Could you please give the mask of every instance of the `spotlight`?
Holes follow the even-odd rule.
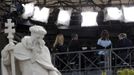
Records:
[[[70,22],[70,18],[71,16],[72,10],[66,10],[60,9],[60,11],[58,15],[57,24],[60,25],[58,24],[62,25],[69,26]]]
[[[33,15],[34,9],[34,5],[35,3],[33,1],[32,3],[24,4],[22,4],[22,5],[24,9],[24,13],[22,14],[22,18],[27,19],[29,18],[27,17],[31,17]]]
[[[127,7],[123,6],[124,19],[124,22],[127,22],[125,23],[130,22],[134,22],[134,15],[133,17],[134,11],[134,6],[130,7]]]
[[[36,6],[35,9],[33,17],[30,19],[37,21],[43,22],[47,23],[48,22],[49,12],[51,10],[45,7],[43,7],[40,11],[40,8]]]
[[[107,13],[103,16],[105,16],[104,19],[104,21],[115,20],[117,20],[122,21],[123,17],[122,10],[118,9],[120,8],[114,7],[107,7],[106,9],[105,7],[104,13]]]
[[[97,26],[98,25],[96,21],[98,13],[99,12],[95,12],[88,11],[84,12],[81,13],[82,17],[82,22],[81,26],[84,27],[93,26]]]

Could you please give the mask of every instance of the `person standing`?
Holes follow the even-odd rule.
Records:
[[[65,45],[64,42],[64,35],[62,33],[58,33],[60,34],[57,34],[55,41],[53,45],[53,52],[66,52],[66,50],[67,50]]]
[[[117,43],[117,47],[119,48],[120,47],[129,47],[133,46],[133,44],[131,40],[127,38],[127,34],[125,33],[121,33],[118,35],[118,39],[119,39]]]
[[[53,45],[53,49],[52,50],[53,53],[57,53],[66,52],[67,50],[66,45],[64,43],[64,35],[62,33],[58,33],[60,34],[57,34],[55,41]],[[62,61],[61,63],[61,60],[64,61],[66,64],[66,60],[67,56],[65,54],[61,54],[57,56],[60,56],[58,57],[62,60],[56,59],[56,63],[55,63],[57,67],[61,70],[65,67],[65,65]]]
[[[81,51],[82,49],[80,45],[79,38],[78,39],[78,34],[72,34],[71,37],[71,42],[70,40],[68,47],[70,52],[71,51]]]
[[[122,48],[125,47],[123,48],[128,47],[132,47],[133,46],[133,42],[131,40],[127,38],[127,34],[125,33],[121,33],[118,35],[118,39],[119,39],[116,46],[118,47],[116,48]],[[124,50],[119,50],[115,52],[122,58],[120,59],[122,59],[126,61],[127,63],[123,62],[124,66],[125,64],[129,63],[128,56],[126,59],[127,54],[128,55],[131,50],[132,49],[122,49]],[[123,63],[122,62],[119,58],[117,61],[117,65],[118,63],[119,65]]]
[[[98,39],[97,44],[98,47],[96,48],[101,49],[106,49],[111,47],[112,43],[110,39],[109,38],[109,32],[107,30],[103,30],[101,33],[101,37]]]
[[[99,51],[98,55],[99,54],[101,56],[101,60],[104,60],[104,65],[106,74],[111,75],[111,67],[110,69],[111,64],[110,59],[111,61],[111,52],[105,49],[108,49],[112,48],[112,43],[110,39],[109,38],[109,34],[108,30],[103,30],[101,33],[101,37],[98,39],[97,44],[97,48],[99,49],[103,49],[105,50]],[[107,68],[107,69],[106,70],[106,68]]]
[[[69,42],[68,49],[69,52],[80,51],[82,50],[80,44],[78,36],[78,34],[74,33],[71,35],[71,41]],[[80,58],[78,58],[76,53],[73,53],[69,55],[68,59],[68,63],[72,65],[73,67],[77,67],[79,59]]]

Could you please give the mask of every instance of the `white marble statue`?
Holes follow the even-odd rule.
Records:
[[[58,69],[54,67],[51,61],[51,58],[49,50],[45,45],[45,43],[43,39],[45,34],[47,33],[45,29],[43,27],[39,26],[33,26],[31,27],[30,28],[31,36],[25,36],[21,41],[21,42],[15,45],[12,43],[10,43],[7,45],[5,47],[2,51],[1,54],[2,52],[2,75],[12,75],[11,70],[12,69],[11,66],[12,62],[11,64],[11,59],[10,52],[8,52],[12,50],[14,54],[13,53],[15,60],[15,71],[16,75],[61,75],[61,73],[57,70]]]

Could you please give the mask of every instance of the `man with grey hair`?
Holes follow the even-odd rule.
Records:
[[[117,43],[117,48],[130,47],[134,46],[133,45],[133,44],[131,40],[127,38],[127,34],[125,33],[121,33],[118,35],[118,39],[119,39]],[[122,49],[124,50],[119,50],[115,51],[121,58],[127,62],[127,63],[125,63],[123,62],[119,59],[117,59],[117,64],[122,64],[123,63],[124,65],[128,63],[129,62],[129,61],[128,57],[127,59],[123,59],[126,58],[127,54],[128,55],[130,51],[130,49]]]
[[[54,67],[51,61],[51,58],[49,50],[45,45],[45,43],[43,39],[45,34],[46,36],[47,32],[43,27],[39,26],[35,26],[37,25],[30,27],[29,29],[31,33],[31,36],[25,36],[20,43],[16,44],[17,45],[12,44],[8,44],[2,51],[2,57],[3,61],[2,59],[3,64],[2,69],[2,75],[11,75],[10,70],[11,72],[11,68],[8,66],[11,65],[10,58],[9,50],[13,50],[15,59],[16,60],[15,64],[16,68],[16,75],[61,75],[61,73],[57,70],[58,69]]]
[[[119,41],[117,43],[117,47],[129,47],[133,46],[133,44],[131,40],[127,38],[127,34],[125,33],[121,33],[118,35]]]

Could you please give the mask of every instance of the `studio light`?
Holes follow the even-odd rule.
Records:
[[[31,17],[33,15],[34,9],[34,5],[35,3],[33,1],[32,3],[24,4],[22,4],[22,5],[24,9],[24,13],[22,14],[22,18],[27,19],[29,18],[27,17]]]
[[[104,20],[104,21],[115,20],[117,20],[122,21],[123,17],[122,14],[123,16],[122,12],[123,11],[116,7],[107,7],[106,9],[105,7],[104,13],[105,13],[104,17],[105,15]]]
[[[61,24],[67,26],[69,26],[70,22],[70,19],[72,10],[66,10],[60,9],[60,11],[58,15],[57,24]]]
[[[130,7],[127,7],[123,6],[124,19],[124,22],[134,22],[134,15],[133,17],[134,11],[134,6]]]
[[[95,26],[97,26],[98,25],[96,21],[98,13],[99,12],[95,12],[87,11],[85,12],[83,12],[81,13],[82,17],[82,22],[81,27]]]
[[[49,13],[50,9],[45,7],[44,6],[41,10],[40,8],[36,6],[35,9],[33,17],[30,19],[37,21],[43,22],[47,23],[48,21]]]

